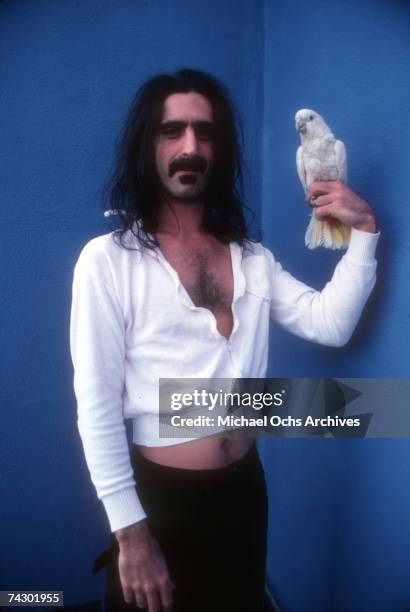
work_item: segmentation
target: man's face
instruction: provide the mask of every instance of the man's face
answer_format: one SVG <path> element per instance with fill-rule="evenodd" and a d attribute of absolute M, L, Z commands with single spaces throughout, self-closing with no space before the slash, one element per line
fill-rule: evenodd
<path fill-rule="evenodd" d="M 161 186 L 168 196 L 188 202 L 200 198 L 208 182 L 214 156 L 214 141 L 213 136 L 214 130 L 212 106 L 206 98 L 196 92 L 172 94 L 165 99 L 164 104 L 161 124 L 155 144 L 155 163 Z"/>

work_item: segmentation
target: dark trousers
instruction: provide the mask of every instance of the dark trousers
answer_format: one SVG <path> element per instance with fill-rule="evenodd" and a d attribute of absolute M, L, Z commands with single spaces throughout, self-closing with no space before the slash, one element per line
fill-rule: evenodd
<path fill-rule="evenodd" d="M 168 467 L 149 461 L 133 448 L 132 459 L 139 496 L 146 512 L 151 533 L 156 537 L 164 554 L 171 578 L 176 587 L 173 591 L 174 601 L 173 612 L 258 612 L 263 610 L 264 592 L 267 522 L 267 496 L 264 474 L 255 443 L 244 457 L 230 465 L 215 469 L 195 470 Z M 138 610 L 135 604 L 128 604 L 124 602 L 118 571 L 118 544 L 113 533 L 107 571 L 106 612 L 119 612 L 123 610 Z"/>

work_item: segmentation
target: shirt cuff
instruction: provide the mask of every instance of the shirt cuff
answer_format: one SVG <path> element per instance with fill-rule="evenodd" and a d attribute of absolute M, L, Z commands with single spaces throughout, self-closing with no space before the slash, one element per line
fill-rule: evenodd
<path fill-rule="evenodd" d="M 374 259 L 376 246 L 380 236 L 380 231 L 373 233 L 358 230 L 352 227 L 349 245 L 345 255 L 350 259 L 358 263 L 369 264 L 374 262 Z"/>
<path fill-rule="evenodd" d="M 113 532 L 133 524 L 146 518 L 147 516 L 138 497 L 135 487 L 119 490 L 118 492 L 108 495 L 101 499 L 103 503 L 110 525 L 111 531 Z"/>

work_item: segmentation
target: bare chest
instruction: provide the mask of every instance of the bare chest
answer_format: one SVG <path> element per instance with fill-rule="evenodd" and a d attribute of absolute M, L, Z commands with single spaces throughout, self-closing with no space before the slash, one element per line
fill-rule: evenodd
<path fill-rule="evenodd" d="M 225 245 L 211 246 L 207 245 L 189 246 L 177 246 L 161 241 L 161 250 L 164 256 L 177 273 L 181 282 L 195 306 L 209 309 L 215 316 L 218 331 L 227 338 L 231 334 L 233 324 L 232 315 L 233 279 L 231 258 L 229 246 Z"/>

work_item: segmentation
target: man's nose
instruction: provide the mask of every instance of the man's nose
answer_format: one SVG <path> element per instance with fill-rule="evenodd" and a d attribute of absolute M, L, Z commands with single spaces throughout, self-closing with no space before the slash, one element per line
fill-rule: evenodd
<path fill-rule="evenodd" d="M 185 131 L 183 138 L 182 149 L 182 153 L 186 155 L 192 155 L 197 153 L 198 142 L 197 141 L 197 137 L 193 128 L 188 127 Z"/>

